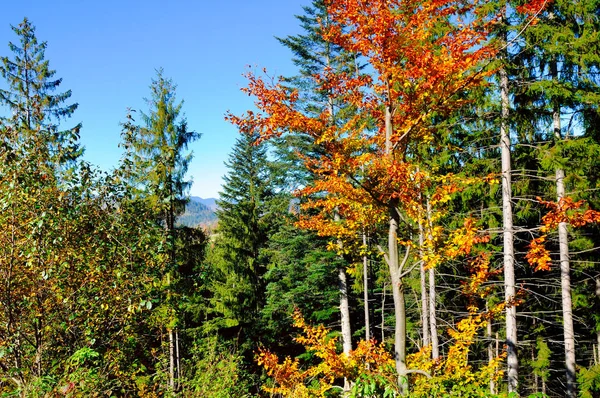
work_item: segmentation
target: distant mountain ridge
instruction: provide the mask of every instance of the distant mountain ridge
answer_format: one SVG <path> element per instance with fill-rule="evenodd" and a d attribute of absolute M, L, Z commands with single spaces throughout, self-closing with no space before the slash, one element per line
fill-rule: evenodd
<path fill-rule="evenodd" d="M 205 199 L 196 196 L 192 196 L 189 203 L 186 206 L 185 212 L 177 218 L 177 225 L 192 227 L 203 227 L 211 230 L 217 223 L 217 217 L 215 211 L 217 207 L 215 198 L 209 198 Z"/>
<path fill-rule="evenodd" d="M 217 199 L 215 198 L 208 198 L 204 199 L 200 197 L 196 196 L 190 196 L 190 201 L 201 203 L 210 209 L 214 211 L 215 211 L 218 207 L 216 203 Z"/>

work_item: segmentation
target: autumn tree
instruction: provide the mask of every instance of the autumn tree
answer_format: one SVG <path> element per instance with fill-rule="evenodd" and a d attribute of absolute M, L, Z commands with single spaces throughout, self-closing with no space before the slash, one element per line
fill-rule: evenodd
<path fill-rule="evenodd" d="M 362 55 L 375 72 L 375 78 L 326 70 L 324 74 L 315 76 L 315 80 L 332 91 L 333 95 L 358 109 L 356 115 L 340 126 L 328 124 L 332 112 L 326 108 L 316 117 L 305 116 L 296 106 L 299 96 L 298 91 L 289 92 L 280 85 L 270 85 L 256 76 L 250 76 L 249 94 L 258 96 L 257 105 L 261 113 L 250 112 L 243 117 L 230 117 L 245 131 L 258 129 L 264 139 L 289 131 L 296 131 L 313 137 L 323 147 L 323 155 L 316 161 L 308 162 L 319 178 L 312 186 L 305 189 L 303 193 L 327 192 L 327 196 L 311 201 L 309 205 L 329 212 L 338 208 L 344 221 L 329 222 L 321 216 L 313 217 L 304 225 L 321 230 L 322 234 L 351 236 L 358 226 L 387 218 L 389 229 L 387 250 L 381 249 L 390 269 L 395 311 L 395 355 L 396 367 L 403 393 L 407 394 L 406 377 L 406 316 L 402 278 L 406 275 L 410 248 L 407 244 L 403 261 L 400 257 L 398 245 L 400 224 L 413 214 L 411 210 L 421 182 L 427 176 L 410 161 L 411 148 L 433 138 L 432 118 L 455 110 L 461 106 L 460 93 L 483 82 L 483 74 L 472 69 L 494 52 L 482 44 L 486 38 L 485 23 L 480 17 L 460 25 L 451 19 L 462 19 L 476 11 L 472 5 L 449 2 L 403 3 L 392 1 L 377 2 L 366 5 L 359 2 L 333 2 L 327 5 L 332 24 L 325 37 L 348 51 Z M 438 36 L 439 31 L 445 31 L 446 35 Z"/>
<path fill-rule="evenodd" d="M 78 105 L 62 107 L 63 102 L 69 98 L 70 92 L 57 95 L 50 94 L 59 86 L 61 80 L 51 80 L 55 72 L 49 69 L 49 63 L 44 58 L 45 43 L 38 43 L 33 25 L 26 19 L 19 26 L 12 28 L 19 38 L 20 46 L 10 43 L 9 47 L 14 54 L 14 59 L 3 57 L 0 73 L 6 81 L 7 90 L 0 90 L 0 102 L 11 115 L 0 120 L 2 151 L 1 189 L 3 213 L 3 246 L 8 251 L 4 252 L 1 270 L 3 275 L 2 298 L 6 327 L 2 332 L 8 350 L 13 353 L 11 365 L 1 364 L 5 371 L 15 368 L 13 380 L 20 388 L 33 377 L 42 377 L 49 362 L 46 350 L 52 334 L 47 327 L 56 315 L 54 308 L 46 308 L 47 301 L 53 296 L 56 281 L 47 275 L 52 266 L 48 264 L 53 240 L 60 234 L 56 227 L 59 222 L 53 222 L 64 207 L 65 203 L 59 203 L 64 196 L 59 195 L 60 165 L 76 155 L 78 126 L 64 134 L 58 131 L 57 123 L 61 117 L 68 118 Z"/>

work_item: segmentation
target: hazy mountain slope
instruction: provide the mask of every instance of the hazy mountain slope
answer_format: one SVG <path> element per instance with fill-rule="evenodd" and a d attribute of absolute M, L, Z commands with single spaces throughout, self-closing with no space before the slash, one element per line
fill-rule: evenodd
<path fill-rule="evenodd" d="M 197 197 L 191 197 L 189 202 L 186 206 L 186 210 L 177 220 L 177 224 L 192 227 L 202 226 L 208 228 L 212 227 L 216 224 L 217 220 L 215 212 L 216 207 L 215 203 L 216 199 L 212 198 L 205 199 Z"/>
<path fill-rule="evenodd" d="M 217 210 L 216 200 L 218 199 L 212 198 L 208 198 L 204 199 L 200 197 L 194 196 L 190 197 L 191 201 L 200 203 L 204 205 L 213 211 Z"/>

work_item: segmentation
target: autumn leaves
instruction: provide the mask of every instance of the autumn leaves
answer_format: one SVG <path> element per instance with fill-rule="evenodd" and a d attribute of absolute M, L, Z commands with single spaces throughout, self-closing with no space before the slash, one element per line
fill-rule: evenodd
<path fill-rule="evenodd" d="M 323 102 L 318 112 L 307 113 L 300 99 L 307 94 L 288 87 L 283 79 L 264 78 L 252 73 L 248 74 L 249 85 L 243 90 L 255 99 L 256 110 L 239 116 L 229 114 L 227 118 L 245 133 L 257 132 L 264 141 L 283 134 L 308 136 L 319 149 L 317 156 L 304 157 L 306 166 L 313 176 L 313 183 L 297 192 L 305 199 L 300 225 L 344 243 L 330 246 L 339 251 L 356 249 L 356 235 L 388 222 L 388 246 L 380 251 L 388 265 L 393 289 L 396 320 L 395 359 L 402 392 L 406 393 L 407 386 L 402 385 L 410 372 L 406 363 L 406 334 L 403 279 L 408 268 L 401 257 L 408 257 L 412 246 L 415 264 L 422 263 L 433 269 L 441 262 L 464 255 L 473 271 L 473 279 L 464 286 L 467 294 L 486 295 L 482 283 L 490 276 L 489 257 L 484 253 L 469 255 L 473 245 L 486 242 L 487 237 L 478 233 L 475 220 L 466 216 L 462 228 L 451 231 L 435 223 L 448 213 L 448 202 L 468 185 L 490 181 L 477 176 L 463 175 L 458 176 L 435 164 L 435 155 L 448 147 L 447 137 L 454 124 L 460 124 L 463 110 L 473 99 L 474 93 L 488 85 L 496 70 L 490 65 L 503 44 L 496 41 L 493 32 L 501 17 L 482 2 L 467 2 L 452 0 L 371 0 L 330 0 L 326 17 L 322 19 L 322 37 L 327 42 L 340 47 L 354 58 L 355 68 L 335 68 L 329 65 L 312 77 L 323 96 Z M 597 222 L 599 217 L 596 212 L 572 213 L 577 207 L 569 206 L 566 198 L 544 219 L 548 230 L 556 218 L 575 224 L 583 222 Z M 527 258 L 537 269 L 547 268 L 549 259 L 541 238 L 533 242 Z M 529 15 L 531 23 L 546 3 L 536 0 L 520 7 L 518 11 Z"/>

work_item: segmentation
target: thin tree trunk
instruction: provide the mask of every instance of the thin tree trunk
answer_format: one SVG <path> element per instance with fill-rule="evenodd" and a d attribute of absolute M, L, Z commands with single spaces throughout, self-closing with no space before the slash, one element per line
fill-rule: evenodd
<path fill-rule="evenodd" d="M 176 361 L 176 386 L 177 390 L 179 390 L 179 386 L 181 375 L 180 357 L 179 344 L 179 336 L 178 331 L 179 330 L 175 329 L 175 341 Z"/>
<path fill-rule="evenodd" d="M 533 389 L 535 394 L 539 393 L 538 392 L 539 378 L 537 373 L 535 371 L 534 374 L 534 387 Z M 531 346 L 531 358 L 532 364 L 536 359 L 536 355 L 535 350 L 533 344 Z"/>
<path fill-rule="evenodd" d="M 381 312 L 381 342 L 385 342 L 385 313 L 386 295 L 386 291 L 387 283 L 384 282 L 382 290 Z"/>
<path fill-rule="evenodd" d="M 168 330 L 169 346 L 169 378 L 168 383 L 169 387 L 169 391 L 173 392 L 175 389 L 175 373 L 174 369 L 175 367 L 174 344 L 174 334 L 173 330 Z"/>
<path fill-rule="evenodd" d="M 345 267 L 343 265 L 338 267 L 338 283 L 340 298 L 341 328 L 343 351 L 347 356 L 352 349 L 350 316 L 348 298 L 348 291 L 347 276 Z M 340 220 L 340 217 L 337 210 L 334 215 L 334 219 L 336 222 Z M 338 247 L 342 248 L 343 243 L 338 239 Z M 343 260 L 341 255 L 339 260 Z"/>
<path fill-rule="evenodd" d="M 343 351 L 346 356 L 349 356 L 352 349 L 351 336 L 351 330 L 349 308 L 348 300 L 347 277 L 345 267 L 338 267 L 338 278 L 340 298 L 340 306 L 342 339 Z M 344 393 L 345 395 L 351 390 L 351 384 L 346 377 L 344 380 Z"/>
<path fill-rule="evenodd" d="M 570 398 L 575 398 L 577 394 L 576 383 L 576 369 L 575 344 L 572 308 L 568 238 L 567 223 L 561 222 L 558 226 L 560 261 L 561 285 L 562 309 L 564 333 L 566 379 L 566 396 Z M 556 180 L 557 199 L 559 203 L 565 196 L 565 190 L 564 183 L 565 173 L 563 169 L 557 167 L 555 176 Z M 560 105 L 554 104 L 553 119 L 554 134 L 557 141 L 562 139 L 561 134 Z M 552 68 L 553 79 L 557 76 L 555 61 Z"/>
<path fill-rule="evenodd" d="M 499 352 L 499 335 L 497 331 L 495 334 L 496 349 L 495 350 L 496 357 L 498 357 L 500 355 Z"/>
<path fill-rule="evenodd" d="M 406 313 L 404 293 L 404 289 L 401 276 L 402 270 L 399 259 L 398 246 L 398 237 L 399 215 L 397 211 L 397 198 L 390 201 L 388 208 L 389 215 L 388 252 L 386 258 L 389 268 L 391 277 L 394 306 L 395 320 L 395 332 L 394 336 L 395 352 L 395 363 L 398 376 L 398 382 L 400 394 L 404 396 L 408 394 L 408 380 L 406 376 Z M 392 107 L 390 103 L 386 106 L 385 119 L 385 128 L 386 134 L 385 153 L 391 161 L 393 155 L 393 148 L 391 140 L 393 131 L 392 118 Z"/>
<path fill-rule="evenodd" d="M 517 330 L 515 296 L 516 295 L 514 265 L 514 232 L 513 227 L 511 169 L 510 140 L 508 125 L 509 104 L 508 77 L 506 71 L 503 67 L 500 72 L 501 110 L 500 140 L 502 165 L 502 195 L 503 217 L 503 256 L 506 314 L 506 330 L 507 364 L 508 392 L 518 393 L 518 367 L 517 344 Z"/>
<path fill-rule="evenodd" d="M 363 257 L 363 292 L 364 307 L 365 325 L 365 340 L 367 341 L 371 339 L 370 326 L 369 300 L 369 289 L 368 266 L 368 257 L 366 253 Z M 366 251 L 368 242 L 366 232 L 363 231 L 363 244 Z"/>
<path fill-rule="evenodd" d="M 547 394 L 547 388 L 546 381 L 543 377 L 542 380 L 542 389 L 541 391 L 543 396 L 546 396 Z"/>
<path fill-rule="evenodd" d="M 437 330 L 436 307 L 436 295 L 435 272 L 435 268 L 431 268 L 428 270 L 429 278 L 429 311 L 430 331 L 432 351 L 431 350 L 432 359 L 437 360 L 440 356 Z M 431 241 L 433 238 L 432 234 L 431 213 L 431 207 L 429 199 L 427 199 L 427 215 L 428 233 L 428 237 Z"/>
<path fill-rule="evenodd" d="M 348 355 L 352 349 L 350 319 L 348 299 L 347 277 L 345 267 L 339 267 L 338 270 L 340 301 L 341 322 L 343 346 L 343 352 Z"/>
<path fill-rule="evenodd" d="M 395 353 L 395 361 L 401 395 L 408 395 L 408 381 L 406 377 L 406 314 L 404 292 L 404 288 L 402 283 L 400 266 L 397 243 L 397 237 L 398 221 L 395 208 L 390 208 L 391 215 L 389 224 L 388 247 L 388 253 L 387 258 L 391 276 L 393 301 L 394 301 L 395 327 L 394 335 Z"/>
<path fill-rule="evenodd" d="M 173 235 L 171 219 L 171 211 L 173 210 L 172 201 L 169 202 L 169 210 L 166 210 L 164 215 L 165 219 L 165 223 L 164 227 L 168 242 L 172 245 L 169 249 L 169 262 L 167 272 L 167 276 L 169 279 L 169 283 L 166 288 L 167 303 L 171 306 L 171 285 L 172 279 L 170 274 L 175 260 L 174 247 L 172 239 Z M 169 362 L 168 381 L 168 390 L 172 392 L 175 390 L 175 359 L 174 332 L 172 328 L 167 329 L 168 337 Z"/>
<path fill-rule="evenodd" d="M 595 365 L 596 365 L 600 364 L 600 331 L 598 331 L 597 334 L 597 339 L 596 350 L 595 355 L 596 353 L 596 358 Z"/>
<path fill-rule="evenodd" d="M 420 270 L 421 305 L 421 317 L 423 342 L 423 346 L 427 346 L 430 344 L 429 323 L 428 301 L 427 286 L 427 273 L 426 273 L 424 261 L 421 261 Z M 425 258 L 424 257 L 424 230 L 422 216 L 419 225 L 419 233 L 420 255 L 421 259 Z"/>
<path fill-rule="evenodd" d="M 343 260 L 342 256 L 340 255 L 340 260 L 342 263 L 338 268 L 338 286 L 340 298 L 340 305 L 341 327 L 343 351 L 348 357 L 352 349 L 351 336 L 352 338 L 351 328 L 348 295 L 348 289 L 346 269 L 343 264 Z M 347 394 L 350 390 L 351 386 L 348 380 L 345 377 L 344 382 L 344 393 Z M 339 212 L 338 214 L 337 209 L 334 213 L 334 219 L 337 223 L 340 220 Z M 342 241 L 339 239 L 337 243 L 340 250 L 343 246 Z"/>
<path fill-rule="evenodd" d="M 494 352 L 494 341 L 492 337 L 492 323 L 491 319 L 487 321 L 486 332 L 486 336 L 488 340 L 488 348 L 487 346 L 488 354 L 488 363 L 492 363 L 495 359 Z M 496 394 L 496 388 L 494 380 L 492 375 L 489 382 L 490 392 L 492 395 Z M 487 302 L 486 305 L 487 308 Z"/>
<path fill-rule="evenodd" d="M 42 343 L 43 345 L 42 336 L 41 320 L 42 319 L 38 318 L 34 321 L 35 339 L 36 348 L 35 353 L 35 370 L 34 374 L 38 377 L 42 377 L 42 358 L 43 350 Z"/>
<path fill-rule="evenodd" d="M 597 333 L 596 334 L 597 340 L 596 349 L 594 357 L 597 358 L 594 364 L 596 365 L 600 364 L 600 329 L 597 329 Z M 596 294 L 600 299 L 600 278 L 599 278 L 597 279 L 596 280 Z"/>
<path fill-rule="evenodd" d="M 41 377 L 43 375 L 43 371 L 42 360 L 44 356 L 44 332 L 45 324 L 43 321 L 45 313 L 43 301 L 41 295 L 42 293 L 38 293 L 36 296 L 37 306 L 39 313 L 36 317 L 34 321 L 35 341 L 36 350 L 35 359 L 35 373 L 37 377 Z M 41 261 L 38 257 L 39 265 L 41 269 Z"/>
<path fill-rule="evenodd" d="M 343 265 L 338 268 L 338 279 L 340 298 L 340 307 L 343 351 L 348 356 L 352 348 L 351 335 L 352 337 L 348 298 L 347 277 L 345 268 Z M 330 123 L 335 126 L 336 122 L 335 108 L 331 91 L 330 91 L 327 98 L 328 107 L 330 114 Z M 325 53 L 327 67 L 330 67 L 331 59 L 330 55 L 331 55 L 330 45 L 327 41 L 326 46 L 326 55 Z M 336 208 L 334 215 L 334 219 L 337 223 L 340 219 L 340 216 Z M 349 384 L 346 379 L 344 390 L 349 392 Z M 338 239 L 338 246 L 341 250 L 343 243 Z M 327 14 L 327 19 L 326 24 L 329 23 Z"/>

